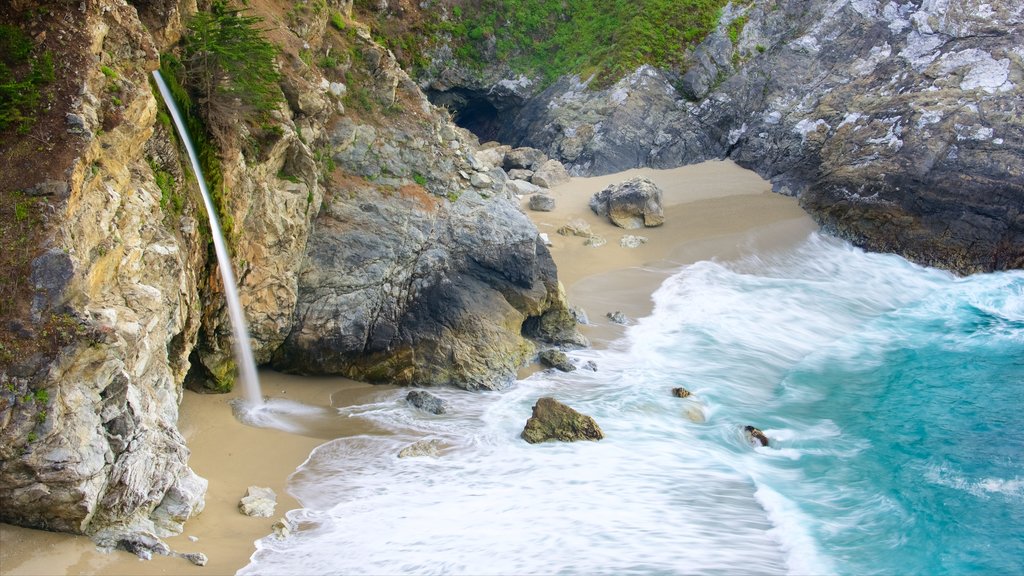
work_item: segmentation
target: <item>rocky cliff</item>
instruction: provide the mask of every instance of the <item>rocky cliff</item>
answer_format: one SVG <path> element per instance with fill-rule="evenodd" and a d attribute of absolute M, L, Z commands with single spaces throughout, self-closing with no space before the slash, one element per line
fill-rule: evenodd
<path fill-rule="evenodd" d="M 770 179 L 778 192 L 799 196 L 804 207 L 828 230 L 871 249 L 899 253 L 915 261 L 965 273 L 1024 267 L 1024 52 L 1024 7 L 1017 1 L 985 1 L 768 0 L 727 4 L 717 29 L 687 56 L 688 66 L 678 73 L 644 66 L 605 89 L 594 89 L 590 80 L 566 76 L 545 89 L 518 93 L 519 105 L 508 113 L 496 137 L 511 144 L 537 147 L 567 164 L 575 175 L 601 174 L 639 166 L 671 167 L 713 158 L 730 158 Z M 425 76 L 424 83 L 450 91 L 460 90 L 459 74 Z M 487 95 L 488 75 L 469 75 L 472 93 Z M 494 93 L 507 103 L 503 87 L 516 78 L 508 73 L 502 83 L 492 83 Z"/>
<path fill-rule="evenodd" d="M 56 82 L 43 93 L 49 102 L 35 122 L 4 133 L 4 166 L 27 169 L 3 175 L 5 243 L 20 230 L 19 280 L 5 283 L 0 374 L 0 520 L 34 527 L 89 534 L 105 544 L 160 551 L 158 537 L 181 530 L 181 523 L 202 509 L 206 482 L 188 468 L 188 450 L 175 425 L 184 381 L 198 389 L 225 389 L 234 370 L 217 265 L 210 256 L 208 227 L 178 141 L 150 84 L 150 73 L 178 47 L 190 14 L 209 5 L 173 0 L 90 0 L 73 4 L 15 1 L 0 24 L 25 31 L 36 55 L 57 61 Z M 264 18 L 266 38 L 283 49 L 277 58 L 283 102 L 260 126 L 238 123 L 216 148 L 220 217 L 226 224 L 257 361 L 295 372 L 344 374 L 373 381 L 499 388 L 534 354 L 533 339 L 580 343 L 549 253 L 504 186 L 503 174 L 475 158 L 475 140 L 428 101 L 392 58 L 351 15 L 350 2 L 254 2 L 251 13 Z"/>

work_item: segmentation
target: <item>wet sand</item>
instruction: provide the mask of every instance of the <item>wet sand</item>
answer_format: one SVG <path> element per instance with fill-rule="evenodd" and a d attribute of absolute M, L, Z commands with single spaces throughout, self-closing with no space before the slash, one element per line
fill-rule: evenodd
<path fill-rule="evenodd" d="M 582 329 L 595 346 L 604 346 L 621 336 L 623 327 L 610 322 L 604 314 L 618 310 L 633 319 L 650 313 L 650 295 L 666 277 L 688 263 L 711 258 L 726 259 L 792 245 L 816 228 L 793 199 L 771 193 L 769 183 L 725 160 L 664 171 L 641 169 L 598 178 L 578 178 L 553 190 L 557 206 L 555 212 L 526 212 L 551 242 L 551 250 L 570 301 L 586 310 L 591 322 Z M 179 558 L 161 556 L 145 562 L 122 550 L 108 553 L 98 551 L 88 538 L 57 534 L 0 524 L 0 575 L 57 575 L 100 574 L 115 576 L 162 574 L 230 575 L 249 562 L 255 540 L 269 534 L 273 523 L 298 504 L 285 490 L 287 479 L 317 445 L 327 439 L 363 433 L 381 433 L 364 420 L 338 417 L 334 408 L 373 401 L 391 389 L 334 378 L 300 378 L 262 372 L 263 393 L 279 402 L 293 401 L 304 407 L 291 432 L 244 425 L 234 416 L 230 402 L 235 395 L 205 396 L 186 391 L 181 407 L 180 428 L 192 452 L 190 466 L 210 482 L 204 512 L 187 523 L 184 534 L 165 540 L 176 552 L 203 552 L 210 560 L 204 568 Z M 650 177 L 664 192 L 665 226 L 625 231 L 596 216 L 587 205 L 592 195 L 608 185 L 637 175 Z M 249 485 L 270 486 L 278 495 L 276 514 L 270 518 L 249 518 L 238 513 L 237 504 Z M 584 238 L 561 236 L 555 231 L 573 218 L 582 218 L 608 243 L 600 247 L 584 246 Z M 619 246 L 620 237 L 629 234 L 647 237 L 647 243 L 637 249 Z"/>
<path fill-rule="evenodd" d="M 557 202 L 553 212 L 529 211 L 525 197 L 522 205 L 541 231 L 548 235 L 561 280 L 572 303 L 583 308 L 591 323 L 582 329 L 596 347 L 621 336 L 622 328 L 606 319 L 607 312 L 621 311 L 629 318 L 643 317 L 651 312 L 651 294 L 670 275 L 685 265 L 708 259 L 724 260 L 790 246 L 802 240 L 817 227 L 798 205 L 796 199 L 772 193 L 769 182 L 729 161 L 710 161 L 701 164 L 668 170 L 638 169 L 602 177 L 578 178 L 551 191 Z M 662 190 L 665 225 L 624 231 L 588 208 L 591 197 L 609 184 L 618 183 L 636 176 L 646 176 Z M 583 237 L 559 235 L 556 231 L 572 219 L 584 219 L 593 233 L 608 241 L 601 247 L 587 246 Z M 648 242 L 637 248 L 622 247 L 619 241 L 626 235 L 643 236 Z"/>

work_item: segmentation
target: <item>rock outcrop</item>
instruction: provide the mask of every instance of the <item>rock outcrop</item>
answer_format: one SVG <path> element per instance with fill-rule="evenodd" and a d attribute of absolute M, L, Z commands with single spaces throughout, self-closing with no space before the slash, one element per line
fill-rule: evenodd
<path fill-rule="evenodd" d="M 533 408 L 532 416 L 527 422 L 521 435 L 523 439 L 529 443 L 537 443 L 553 440 L 568 442 L 583 440 L 599 440 L 604 437 L 603 433 L 592 417 L 581 414 L 568 406 L 550 397 L 544 397 L 539 399 Z"/>
<path fill-rule="evenodd" d="M 26 526 L 87 534 L 108 546 L 120 546 L 144 554 L 167 552 L 159 538 L 181 531 L 183 522 L 203 509 L 206 482 L 188 467 L 188 450 L 176 424 L 186 375 L 197 389 L 229 389 L 234 371 L 227 319 L 215 264 L 207 260 L 209 232 L 191 175 L 149 84 L 161 52 L 172 52 L 196 3 L 169 1 L 131 3 L 97 0 L 36 13 L 30 1 L 13 4 L 14 17 L 51 50 L 68 99 L 53 102 L 46 125 L 61 131 L 44 170 L 19 174 L 15 185 L 46 203 L 43 239 L 31 251 L 26 297 L 1 332 L 48 345 L 37 353 L 0 356 L 0 520 Z M 547 247 L 506 189 L 502 167 L 476 160 L 474 139 L 429 102 L 365 28 L 354 22 L 343 32 L 327 26 L 325 11 L 297 10 L 286 19 L 269 4 L 251 8 L 273 24 L 265 34 L 284 49 L 278 61 L 285 101 L 260 129 L 239 125 L 236 143 L 218 148 L 223 195 L 218 208 L 232 230 L 229 239 L 257 362 L 303 373 L 338 373 L 372 381 L 499 389 L 536 353 L 533 340 L 581 343 Z M 11 135 L 0 148 L 29 140 Z M 299 55 L 317 53 L 316 66 Z"/>
<path fill-rule="evenodd" d="M 539 357 L 540 363 L 545 366 L 551 367 L 563 372 L 570 372 L 576 370 L 575 366 L 571 361 L 566 353 L 557 349 L 548 349 L 540 352 Z"/>
<path fill-rule="evenodd" d="M 245 495 L 240 500 L 238 506 L 240 512 L 248 516 L 257 517 L 269 517 L 273 516 L 277 502 L 276 494 L 271 488 L 255 486 L 248 487 Z"/>
<path fill-rule="evenodd" d="M 44 348 L 20 358 L 7 358 L 0 367 L 0 520 L 21 525 L 91 535 L 108 546 L 159 541 L 159 537 L 180 532 L 183 522 L 203 509 L 206 482 L 188 467 L 188 449 L 176 427 L 183 380 L 199 331 L 200 286 L 206 282 L 204 233 L 191 204 L 175 215 L 161 208 L 162 192 L 154 177 L 154 167 L 183 181 L 181 168 L 169 133 L 157 120 L 157 103 L 149 88 L 149 72 L 157 66 L 157 46 L 141 25 L 134 7 L 119 2 L 95 2 L 56 8 L 34 27 L 66 21 L 68 28 L 48 31 L 51 49 L 59 52 L 58 64 L 85 68 L 57 72 L 75 80 L 76 99 L 55 112 L 68 121 L 74 143 L 51 154 L 60 180 L 62 193 L 48 197 L 47 250 L 33 261 L 34 294 L 30 318 L 17 319 L 27 340 L 44 343 L 51 328 L 60 328 L 51 353 Z M 174 192 L 189 195 L 184 185 Z"/>
<path fill-rule="evenodd" d="M 1024 55 L 1019 40 L 1024 34 L 1024 7 L 1019 2 L 971 0 L 954 5 L 943 3 L 784 0 L 726 7 L 718 30 L 690 55 L 690 67 L 681 79 L 651 67 L 642 67 L 605 90 L 594 90 L 577 78 L 563 78 L 525 103 L 502 135 L 505 142 L 539 148 L 578 175 L 602 174 L 639 166 L 670 167 L 717 158 L 730 158 L 771 180 L 776 191 L 800 197 L 801 204 L 824 228 L 870 249 L 898 253 L 916 261 L 965 273 L 1024 267 Z"/>
<path fill-rule="evenodd" d="M 423 390 L 411 390 L 406 397 L 406 401 L 411 405 L 421 410 L 437 415 L 443 414 L 448 411 L 448 402 L 443 399 Z"/>
<path fill-rule="evenodd" d="M 629 229 L 661 226 L 664 222 L 664 212 L 662 206 L 662 191 L 649 178 L 637 177 L 618 184 L 612 184 L 594 195 L 589 202 L 590 209 L 600 216 L 607 216 L 612 223 L 622 228 Z"/>

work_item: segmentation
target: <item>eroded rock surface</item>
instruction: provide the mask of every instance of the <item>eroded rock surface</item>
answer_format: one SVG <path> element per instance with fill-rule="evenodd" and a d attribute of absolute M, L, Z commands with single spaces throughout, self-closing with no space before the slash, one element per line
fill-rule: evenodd
<path fill-rule="evenodd" d="M 581 414 L 568 406 L 550 397 L 544 397 L 539 399 L 533 408 L 532 416 L 528 421 L 521 435 L 528 443 L 538 443 L 553 440 L 568 442 L 583 440 L 599 440 L 604 437 L 603 433 L 592 417 Z"/>
<path fill-rule="evenodd" d="M 640 166 L 667 167 L 728 157 L 771 180 L 776 191 L 800 197 L 802 206 L 828 230 L 870 249 L 899 253 L 915 261 L 964 272 L 1024 267 L 1024 48 L 1024 6 L 1018 2 L 970 0 L 953 5 L 946 3 L 787 0 L 726 7 L 720 25 L 691 56 L 691 66 L 680 81 L 659 70 L 645 66 L 605 90 L 593 90 L 578 78 L 564 78 L 524 104 L 506 135 L 506 142 L 535 147 L 564 162 L 572 175 L 603 174 Z M 745 19 L 734 44 L 727 31 L 730 21 Z"/>
<path fill-rule="evenodd" d="M 612 184 L 594 195 L 589 202 L 590 209 L 600 216 L 607 216 L 611 222 L 622 228 L 629 229 L 661 226 L 664 222 L 664 213 L 662 205 L 662 191 L 647 178 L 637 177 L 618 184 Z"/>

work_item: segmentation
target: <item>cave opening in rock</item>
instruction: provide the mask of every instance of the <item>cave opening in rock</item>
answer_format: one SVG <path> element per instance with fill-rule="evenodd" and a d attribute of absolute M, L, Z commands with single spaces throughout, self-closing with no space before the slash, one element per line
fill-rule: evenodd
<path fill-rule="evenodd" d="M 505 109 L 500 111 L 489 98 L 486 92 L 462 88 L 455 88 L 446 91 L 428 90 L 427 95 L 429 100 L 435 105 L 447 108 L 451 113 L 455 124 L 470 131 L 479 139 L 481 143 L 491 141 L 501 141 L 501 136 L 507 124 L 514 116 L 514 110 Z"/>

